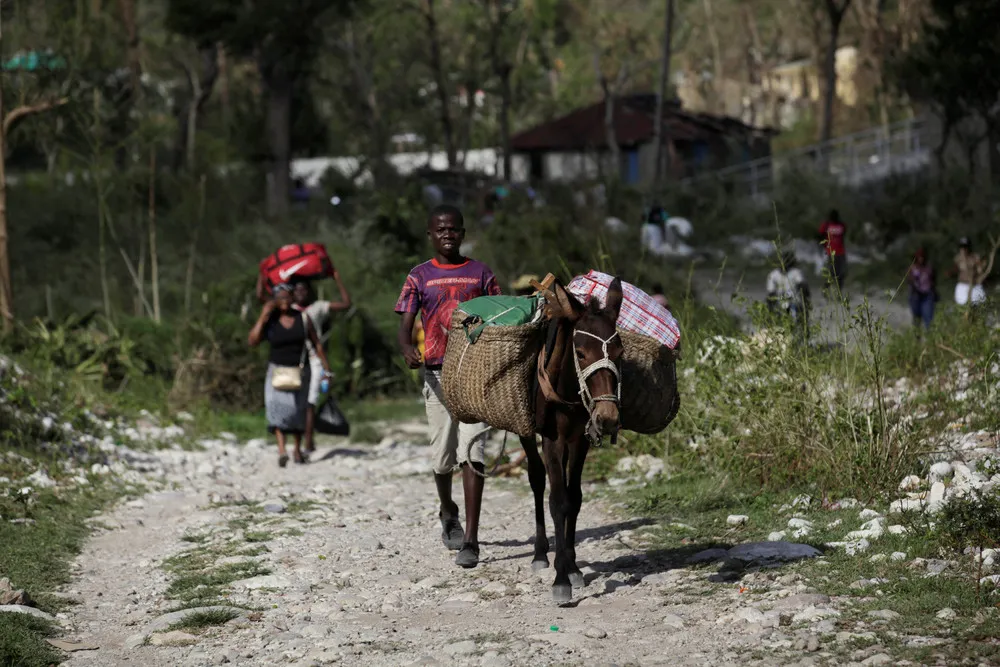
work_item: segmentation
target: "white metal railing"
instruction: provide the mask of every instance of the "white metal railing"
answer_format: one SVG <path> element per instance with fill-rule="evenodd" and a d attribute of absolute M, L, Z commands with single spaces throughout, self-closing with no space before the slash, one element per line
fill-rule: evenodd
<path fill-rule="evenodd" d="M 938 127 L 926 117 L 918 117 L 886 126 L 881 126 L 814 145 L 736 165 L 686 179 L 681 183 L 692 184 L 712 180 L 723 184 L 735 194 L 758 198 L 768 195 L 785 173 L 806 171 L 828 174 L 844 185 L 858 186 L 884 179 L 891 174 L 906 173 L 921 169 L 928 165 L 938 142 Z"/>

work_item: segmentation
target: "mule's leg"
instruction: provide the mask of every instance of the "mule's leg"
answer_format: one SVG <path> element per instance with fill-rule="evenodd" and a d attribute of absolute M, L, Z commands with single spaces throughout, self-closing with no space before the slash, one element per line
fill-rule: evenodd
<path fill-rule="evenodd" d="M 555 565 L 556 575 L 552 589 L 553 598 L 558 604 L 572 601 L 572 586 L 569 579 L 569 564 L 566 551 L 566 521 L 568 514 L 568 503 L 565 480 L 565 441 L 561 438 L 554 441 L 543 438 L 543 453 L 545 457 L 550 486 L 549 504 L 554 527 L 555 545 Z"/>
<path fill-rule="evenodd" d="M 589 448 L 589 440 L 585 437 L 580 437 L 578 441 L 568 447 L 568 471 L 567 484 L 568 510 L 566 529 L 566 549 L 570 572 L 569 577 L 573 587 L 582 588 L 585 584 L 584 577 L 577 564 L 575 547 L 576 543 L 576 523 L 582 504 L 582 475 L 586 458 Z"/>
<path fill-rule="evenodd" d="M 546 534 L 544 505 L 545 477 L 546 473 L 544 463 L 538 451 L 536 438 L 533 436 L 529 438 L 522 437 L 520 440 L 528 462 L 528 474 L 531 488 L 534 496 L 536 531 L 533 560 L 531 565 L 533 570 L 539 570 L 549 568 L 548 556 L 549 544 Z"/>

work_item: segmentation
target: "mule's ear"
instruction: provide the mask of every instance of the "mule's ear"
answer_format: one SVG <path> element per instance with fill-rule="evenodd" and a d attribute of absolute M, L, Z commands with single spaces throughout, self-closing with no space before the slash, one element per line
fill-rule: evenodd
<path fill-rule="evenodd" d="M 547 299 L 547 313 L 550 318 L 565 318 L 573 320 L 579 319 L 585 311 L 585 307 L 571 294 L 560 284 L 556 283 L 552 288 L 554 299 Z"/>
<path fill-rule="evenodd" d="M 623 298 L 622 284 L 620 278 L 615 278 L 613 282 L 609 286 L 606 305 L 606 310 L 614 314 L 615 320 L 617 320 L 622 306 Z"/>

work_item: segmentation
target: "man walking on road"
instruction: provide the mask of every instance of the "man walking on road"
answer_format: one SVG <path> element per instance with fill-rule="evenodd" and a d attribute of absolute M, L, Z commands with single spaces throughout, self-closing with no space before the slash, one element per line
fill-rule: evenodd
<path fill-rule="evenodd" d="M 441 504 L 439 515 L 443 531 L 442 539 L 447 548 L 459 551 L 455 563 L 464 568 L 474 568 L 479 562 L 478 528 L 484 484 L 485 445 L 489 427 L 484 424 L 462 424 L 451 416 L 442 400 L 441 375 L 452 313 L 459 303 L 484 295 L 499 295 L 500 291 L 493 272 L 483 263 L 461 256 L 460 247 L 465 235 L 464 220 L 460 211 L 453 206 L 441 205 L 431 211 L 427 233 L 436 253 L 432 259 L 411 269 L 394 310 L 402 316 L 398 333 L 398 343 L 408 366 L 415 369 L 423 365 L 425 369 L 423 392 L 433 452 L 435 480 Z M 466 528 L 463 534 L 456 503 L 451 499 L 452 473 L 457 465 L 462 469 L 466 511 Z M 422 318 L 425 337 L 425 352 L 422 356 L 413 343 L 412 330 L 418 311 Z"/>
<path fill-rule="evenodd" d="M 846 250 L 844 241 L 846 226 L 840 219 L 839 213 L 836 209 L 832 209 L 820 227 L 819 232 L 821 242 L 826 248 L 831 286 L 835 282 L 838 292 L 842 292 L 847 270 Z"/>

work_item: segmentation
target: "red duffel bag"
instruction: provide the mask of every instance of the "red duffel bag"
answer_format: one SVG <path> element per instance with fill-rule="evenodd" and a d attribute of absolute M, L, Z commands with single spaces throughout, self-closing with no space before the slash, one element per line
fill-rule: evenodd
<path fill-rule="evenodd" d="M 276 252 L 262 260 L 260 264 L 260 273 L 270 291 L 275 285 L 288 282 L 298 279 L 320 279 L 333 276 L 333 266 L 324 245 L 319 243 L 305 243 L 301 244 L 292 244 L 281 247 Z"/>

